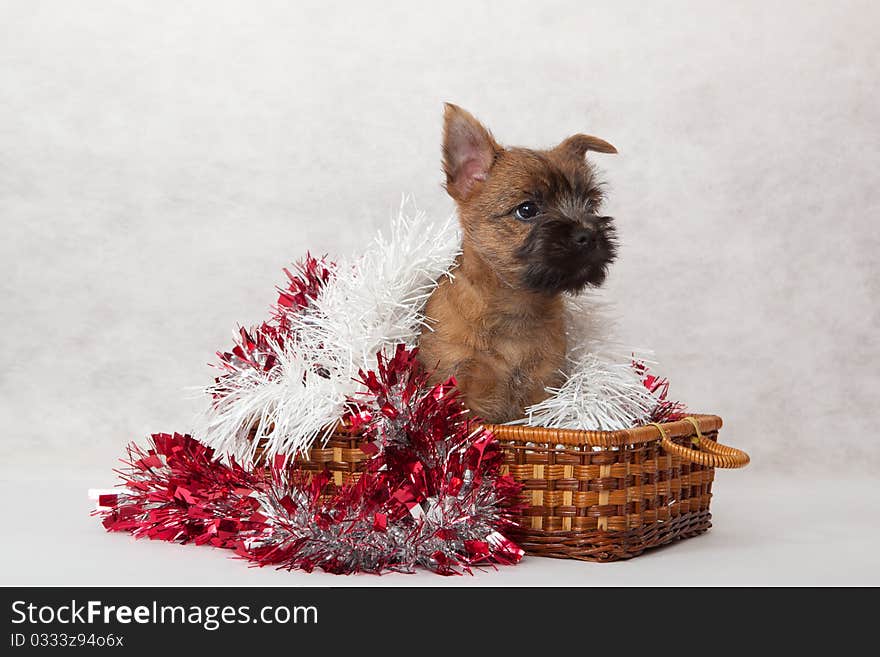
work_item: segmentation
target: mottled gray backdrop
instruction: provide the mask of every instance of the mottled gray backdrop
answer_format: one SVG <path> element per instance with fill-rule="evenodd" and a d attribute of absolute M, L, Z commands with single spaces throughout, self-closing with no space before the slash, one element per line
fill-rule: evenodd
<path fill-rule="evenodd" d="M 605 292 L 619 307 L 621 333 L 631 344 L 654 348 L 676 396 L 726 419 L 723 438 L 752 452 L 755 471 L 868 471 L 877 468 L 878 286 L 880 172 L 878 4 L 870 2 L 518 2 L 494 9 L 481 2 L 292 3 L 288 2 L 22 2 L 0 1 L 0 205 L 2 284 L 2 465 L 5 476 L 41 477 L 56 472 L 107 478 L 124 444 L 151 431 L 185 429 L 203 403 L 185 388 L 208 382 L 213 351 L 228 344 L 234 325 L 263 319 L 283 266 L 306 251 L 350 254 L 388 220 L 404 191 L 438 219 L 453 209 L 440 186 L 439 137 L 442 101 L 451 100 L 478 114 L 504 143 L 547 147 L 573 132 L 591 132 L 617 145 L 620 155 L 597 157 L 610 184 L 609 211 L 617 217 L 624 248 Z"/>

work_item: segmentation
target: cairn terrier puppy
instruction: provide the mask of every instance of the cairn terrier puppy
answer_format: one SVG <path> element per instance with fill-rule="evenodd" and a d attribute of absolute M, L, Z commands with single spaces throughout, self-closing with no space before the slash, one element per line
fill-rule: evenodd
<path fill-rule="evenodd" d="M 453 104 L 446 104 L 443 135 L 443 162 L 447 191 L 456 203 L 463 236 L 462 251 L 450 278 L 444 278 L 425 305 L 430 328 L 421 336 L 419 358 L 436 383 L 454 375 L 468 408 L 485 421 L 499 423 L 523 417 L 525 407 L 547 398 L 546 387 L 560 384 L 567 351 L 563 293 L 576 293 L 587 287 L 601 285 L 617 252 L 612 218 L 599 214 L 603 190 L 585 156 L 586 152 L 617 153 L 604 139 L 577 133 L 550 150 L 502 147 L 474 116 Z"/>

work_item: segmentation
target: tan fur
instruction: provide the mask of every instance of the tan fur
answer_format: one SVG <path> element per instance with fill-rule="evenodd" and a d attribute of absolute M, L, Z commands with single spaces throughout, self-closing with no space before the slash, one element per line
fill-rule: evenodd
<path fill-rule="evenodd" d="M 478 254 L 466 244 L 451 279 L 444 279 L 429 300 L 426 309 L 433 332 L 425 332 L 421 338 L 419 355 L 423 364 L 433 372 L 432 381 L 439 382 L 454 375 L 468 407 L 483 419 L 500 422 L 521 417 L 524 408 L 545 398 L 544 387 L 559 384 L 566 351 L 562 299 L 510 288 L 500 281 Z"/>
<path fill-rule="evenodd" d="M 454 278 L 443 280 L 429 300 L 425 311 L 433 331 L 424 331 L 420 343 L 420 358 L 436 383 L 454 375 L 468 407 L 487 421 L 502 422 L 522 417 L 525 407 L 546 398 L 545 387 L 559 384 L 566 353 L 562 295 L 533 291 L 520 282 L 524 264 L 516 252 L 530 233 L 529 224 L 510 219 L 511 208 L 531 197 L 553 198 L 560 207 L 588 206 L 592 213 L 602 199 L 598 184 L 594 184 L 591 168 L 584 162 L 585 151 L 616 152 L 613 146 L 600 139 L 584 135 L 571 136 L 554 149 L 541 151 L 518 148 L 504 149 L 472 115 L 453 105 L 445 106 L 443 157 L 448 191 L 457 204 L 463 235 L 463 251 L 452 273 Z"/>

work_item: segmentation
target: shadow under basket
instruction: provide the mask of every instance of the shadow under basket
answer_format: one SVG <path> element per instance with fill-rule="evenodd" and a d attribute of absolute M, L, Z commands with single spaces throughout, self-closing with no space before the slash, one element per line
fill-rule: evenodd
<path fill-rule="evenodd" d="M 703 533 L 711 527 L 710 504 L 715 468 L 740 468 L 750 462 L 746 452 L 716 442 L 722 419 L 712 415 L 693 415 L 679 421 L 641 426 L 617 431 L 587 431 L 504 425 L 486 425 L 495 435 L 504 450 L 504 470 L 523 486 L 520 507 L 513 516 L 517 526 L 508 534 L 530 555 L 604 562 L 636 557 L 646 550 Z M 355 482 L 368 456 L 360 450 L 361 439 L 340 428 L 323 447 L 311 448 L 308 457 L 297 457 L 297 465 L 305 470 L 330 470 L 337 485 Z"/>

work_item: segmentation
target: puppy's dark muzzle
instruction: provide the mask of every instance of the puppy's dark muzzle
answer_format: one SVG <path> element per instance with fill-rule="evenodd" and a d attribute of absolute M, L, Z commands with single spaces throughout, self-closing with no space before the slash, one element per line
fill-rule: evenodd
<path fill-rule="evenodd" d="M 572 240 L 578 249 L 587 249 L 594 245 L 596 240 L 596 230 L 591 228 L 577 228 L 573 231 Z"/>
<path fill-rule="evenodd" d="M 593 215 L 580 222 L 573 228 L 572 232 L 571 241 L 577 249 L 583 251 L 593 249 L 599 244 L 600 240 L 603 236 L 603 232 L 611 224 L 612 217 L 597 216 Z"/>
<path fill-rule="evenodd" d="M 616 256 L 616 241 L 612 217 L 589 215 L 576 221 L 566 218 L 550 220 L 535 226 L 518 252 L 518 256 L 524 263 L 523 282 L 530 288 L 546 292 L 575 291 L 587 286 L 597 286 L 604 282 L 608 268 Z"/>

